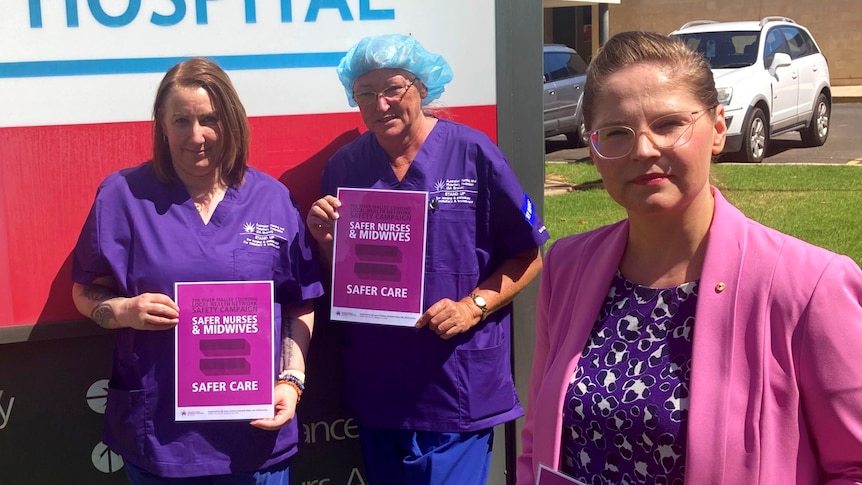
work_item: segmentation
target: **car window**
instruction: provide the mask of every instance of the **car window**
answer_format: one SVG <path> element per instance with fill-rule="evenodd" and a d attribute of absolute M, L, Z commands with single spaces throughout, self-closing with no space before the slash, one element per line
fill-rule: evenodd
<path fill-rule="evenodd" d="M 749 66 L 755 62 L 757 57 L 758 33 L 746 31 L 730 31 L 726 32 L 715 32 L 691 34 L 680 34 L 679 36 L 689 48 L 696 50 L 703 54 L 713 69 L 722 69 L 744 67 Z"/>
<path fill-rule="evenodd" d="M 789 48 L 779 28 L 771 28 L 767 34 L 764 49 L 764 59 L 765 67 L 767 67 L 771 64 L 775 54 L 778 53 L 783 53 L 790 54 Z"/>
<path fill-rule="evenodd" d="M 798 28 L 789 26 L 782 26 L 780 29 L 787 43 L 791 57 L 795 59 L 809 55 L 819 52 L 809 35 L 804 31 Z"/>
<path fill-rule="evenodd" d="M 579 75 L 585 74 L 587 67 L 585 62 L 576 53 L 568 52 L 544 52 L 544 65 L 545 81 L 548 82 L 560 80 Z"/>

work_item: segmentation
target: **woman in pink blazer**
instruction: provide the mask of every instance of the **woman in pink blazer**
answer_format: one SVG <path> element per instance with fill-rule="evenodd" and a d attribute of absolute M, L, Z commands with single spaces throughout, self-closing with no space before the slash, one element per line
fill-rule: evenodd
<path fill-rule="evenodd" d="M 679 42 L 654 33 L 627 32 L 612 37 L 589 67 L 584 101 L 586 121 L 591 130 L 591 154 L 609 195 L 628 211 L 626 221 L 556 241 L 546 255 L 537 305 L 537 336 L 517 478 L 519 485 L 533 485 L 542 464 L 590 484 L 658 483 L 675 484 L 862 484 L 862 270 L 851 260 L 755 223 L 727 202 L 709 182 L 710 159 L 722 151 L 726 133 L 724 106 L 718 103 L 712 75 L 705 61 Z"/>

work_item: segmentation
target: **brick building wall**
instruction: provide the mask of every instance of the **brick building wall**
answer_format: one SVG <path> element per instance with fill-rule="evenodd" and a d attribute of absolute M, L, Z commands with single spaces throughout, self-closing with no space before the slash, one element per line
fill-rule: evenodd
<path fill-rule="evenodd" d="M 808 28 L 812 33 L 829 63 L 832 84 L 837 86 L 862 84 L 862 6 L 861 0 L 822 0 L 802 2 L 794 0 L 621 0 L 620 4 L 609 4 L 609 35 L 628 30 L 644 30 L 668 33 L 688 21 L 707 19 L 719 21 L 746 20 L 757 20 L 770 15 L 789 17 Z"/>

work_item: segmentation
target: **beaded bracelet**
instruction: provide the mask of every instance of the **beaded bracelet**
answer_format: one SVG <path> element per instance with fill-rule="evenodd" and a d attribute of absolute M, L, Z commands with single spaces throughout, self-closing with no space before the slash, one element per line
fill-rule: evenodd
<path fill-rule="evenodd" d="M 290 368 L 292 369 L 286 369 L 281 371 L 279 375 L 279 379 L 286 378 L 283 376 L 292 375 L 298 378 L 303 385 L 306 381 L 306 377 L 304 372 L 297 369 Z"/>
<path fill-rule="evenodd" d="M 304 383 L 294 375 L 281 373 L 278 378 L 275 385 L 284 384 L 288 385 L 295 389 L 297 393 L 297 403 L 299 402 L 305 389 Z"/>

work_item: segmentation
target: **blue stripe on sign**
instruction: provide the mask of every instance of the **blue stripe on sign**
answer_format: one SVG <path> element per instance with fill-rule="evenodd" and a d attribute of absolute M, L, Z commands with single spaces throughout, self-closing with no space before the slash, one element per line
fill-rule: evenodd
<path fill-rule="evenodd" d="M 159 58 L 96 59 L 18 62 L 0 63 L 0 78 L 13 78 L 125 74 L 162 73 L 189 57 L 163 57 Z M 224 70 L 245 70 L 295 68 L 335 67 L 345 54 L 345 52 L 324 52 L 320 53 L 303 53 L 205 56 L 217 62 Z"/>

